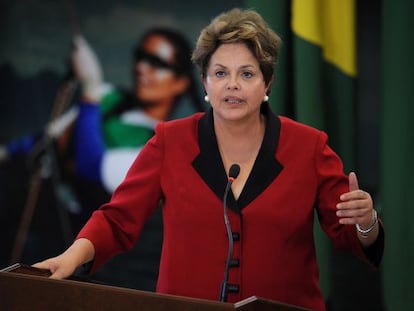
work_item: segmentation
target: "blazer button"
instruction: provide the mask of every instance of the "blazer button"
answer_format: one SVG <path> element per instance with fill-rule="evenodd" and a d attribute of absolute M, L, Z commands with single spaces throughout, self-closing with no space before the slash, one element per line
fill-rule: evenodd
<path fill-rule="evenodd" d="M 230 260 L 230 267 L 239 267 L 240 265 L 240 259 L 236 259 L 234 258 Z"/>
<path fill-rule="evenodd" d="M 239 241 L 240 239 L 240 233 L 236 232 L 232 232 L 232 235 L 233 241 Z"/>
<path fill-rule="evenodd" d="M 227 291 L 230 293 L 239 293 L 240 289 L 239 285 L 237 284 L 227 284 Z"/>

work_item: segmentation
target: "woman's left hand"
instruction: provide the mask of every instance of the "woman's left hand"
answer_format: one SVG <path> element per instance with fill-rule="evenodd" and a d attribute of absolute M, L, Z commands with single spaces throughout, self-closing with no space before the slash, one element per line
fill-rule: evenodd
<path fill-rule="evenodd" d="M 342 224 L 359 224 L 363 228 L 369 228 L 374 223 L 374 218 L 373 201 L 370 194 L 360 189 L 359 188 L 357 177 L 355 173 L 351 172 L 349 175 L 349 192 L 342 194 L 340 197 L 341 202 L 337 204 L 337 211 L 336 213 L 339 218 L 339 222 Z"/>

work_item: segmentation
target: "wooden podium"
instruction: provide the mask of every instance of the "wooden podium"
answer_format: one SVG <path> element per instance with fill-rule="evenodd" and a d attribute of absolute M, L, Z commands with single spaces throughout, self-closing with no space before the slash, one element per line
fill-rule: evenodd
<path fill-rule="evenodd" d="M 75 310 L 79 311 L 88 310 L 97 310 L 101 311 L 110 310 L 123 310 L 159 311 L 163 310 L 174 311 L 190 311 L 194 310 L 203 311 L 217 310 L 268 311 L 283 311 L 306 310 L 301 308 L 257 297 L 251 297 L 236 303 L 228 303 L 170 295 L 166 295 L 157 293 L 84 282 L 74 279 L 56 280 L 48 278 L 49 272 L 20 264 L 15 264 L 0 271 L 0 298 L 1 310 L 9 311 L 42 310 Z"/>

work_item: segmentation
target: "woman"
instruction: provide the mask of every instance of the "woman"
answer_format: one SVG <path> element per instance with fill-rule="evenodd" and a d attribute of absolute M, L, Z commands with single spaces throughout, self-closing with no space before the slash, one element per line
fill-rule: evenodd
<path fill-rule="evenodd" d="M 164 241 L 157 288 L 157 292 L 209 299 L 218 299 L 226 263 L 228 244 L 223 216 L 223 198 L 228 179 L 227 173 L 234 162 L 240 166 L 240 172 L 231 187 L 227 202 L 233 245 L 233 255 L 228 275 L 227 300 L 233 302 L 252 296 L 258 296 L 316 310 L 326 310 L 318 282 L 318 273 L 313 236 L 313 217 L 315 207 L 321 225 L 336 247 L 348 250 L 377 266 L 383 247 L 383 231 L 369 194 L 359 189 L 356 174 L 345 175 L 339 158 L 327 144 L 327 135 L 322 132 L 284 117 L 274 116 L 267 102 L 274 66 L 277 61 L 280 39 L 255 11 L 234 9 L 218 16 L 201 32 L 192 60 L 200 66 L 203 82 L 211 108 L 206 114 L 198 113 L 188 118 L 159 124 L 155 135 L 145 146 L 129 171 L 125 180 L 115 192 L 110 202 L 95 212 L 74 243 L 65 253 L 36 265 L 51 270 L 53 279 L 68 277 L 77 266 L 91 261 L 93 272 L 114 254 L 129 249 L 139 235 L 145 221 L 155 209 L 159 200 L 163 199 Z"/>

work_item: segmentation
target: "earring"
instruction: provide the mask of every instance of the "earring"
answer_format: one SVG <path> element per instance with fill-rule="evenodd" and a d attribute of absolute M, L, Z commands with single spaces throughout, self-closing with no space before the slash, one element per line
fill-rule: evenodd
<path fill-rule="evenodd" d="M 265 95 L 263 100 L 264 102 L 268 102 L 269 98 L 268 95 Z"/>
<path fill-rule="evenodd" d="M 205 95 L 204 97 L 204 101 L 208 103 L 209 102 L 209 98 L 208 95 Z"/>

